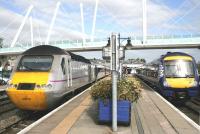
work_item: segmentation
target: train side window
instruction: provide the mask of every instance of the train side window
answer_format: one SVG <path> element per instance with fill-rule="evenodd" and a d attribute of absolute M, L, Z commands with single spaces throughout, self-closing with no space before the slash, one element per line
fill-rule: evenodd
<path fill-rule="evenodd" d="M 62 58 L 61 65 L 62 71 L 64 75 L 66 74 L 65 67 L 66 69 L 65 65 L 65 61 L 64 58 Z"/>

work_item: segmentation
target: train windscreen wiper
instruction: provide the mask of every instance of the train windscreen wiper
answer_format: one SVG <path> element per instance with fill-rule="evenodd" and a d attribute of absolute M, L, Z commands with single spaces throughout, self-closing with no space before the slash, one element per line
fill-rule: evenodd
<path fill-rule="evenodd" d="M 195 76 L 192 74 L 191 74 L 184 75 L 188 78 L 193 78 Z"/>
<path fill-rule="evenodd" d="M 34 70 L 32 68 L 24 65 L 22 66 L 26 68 L 24 69 L 22 70 Z"/>

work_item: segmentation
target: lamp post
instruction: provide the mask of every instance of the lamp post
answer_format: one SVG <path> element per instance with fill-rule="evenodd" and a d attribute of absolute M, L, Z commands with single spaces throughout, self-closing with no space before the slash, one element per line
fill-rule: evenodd
<path fill-rule="evenodd" d="M 108 42 L 106 46 L 104 47 L 103 48 L 102 55 L 103 59 L 107 60 L 111 60 L 112 78 L 112 128 L 115 133 L 117 130 L 117 86 L 118 72 L 119 72 L 121 67 L 118 65 L 117 64 L 117 60 L 120 65 L 120 60 L 125 58 L 125 48 L 129 47 L 127 46 L 132 46 L 130 38 L 120 38 L 120 34 L 118 35 L 118 39 L 116 34 L 112 34 L 111 37 L 112 38 L 108 38 Z M 122 39 L 128 39 L 127 42 L 126 46 L 120 46 L 120 40 Z M 117 38 L 119 43 L 117 47 Z M 117 52 L 118 50 L 118 54 L 117 56 Z"/>
<path fill-rule="evenodd" d="M 131 46 L 132 48 L 131 39 L 130 37 L 126 38 L 121 38 L 120 36 L 120 32 L 118 35 L 119 50 L 119 66 L 120 78 L 121 80 L 122 74 L 122 61 L 124 60 L 125 56 L 125 49 L 129 49 Z M 121 46 L 121 43 L 125 40 L 127 40 L 127 44 L 125 46 Z M 121 63 L 120 61 L 121 59 Z"/>

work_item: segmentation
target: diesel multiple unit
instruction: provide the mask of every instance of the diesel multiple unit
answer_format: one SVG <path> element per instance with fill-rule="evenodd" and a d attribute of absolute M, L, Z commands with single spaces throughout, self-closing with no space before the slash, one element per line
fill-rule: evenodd
<path fill-rule="evenodd" d="M 159 59 L 155 60 L 149 64 L 146 65 L 143 69 L 139 69 L 137 70 L 138 76 L 150 82 L 159 89 L 159 92 L 166 97 L 170 99 L 179 99 L 193 97 L 198 95 L 199 89 L 199 77 L 198 72 L 197 65 L 194 58 L 191 56 L 187 54 L 179 52 L 169 52 L 166 54 L 161 56 Z"/>

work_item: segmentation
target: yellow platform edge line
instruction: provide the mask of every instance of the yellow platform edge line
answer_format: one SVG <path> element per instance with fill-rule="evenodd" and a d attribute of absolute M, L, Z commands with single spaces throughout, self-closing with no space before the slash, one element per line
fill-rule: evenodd
<path fill-rule="evenodd" d="M 58 124 L 50 133 L 51 134 L 64 134 L 68 133 L 68 132 L 70 129 L 79 118 L 84 111 L 90 106 L 92 100 L 91 99 L 90 95 L 88 95 L 82 102 L 78 107 L 73 110 Z"/>

